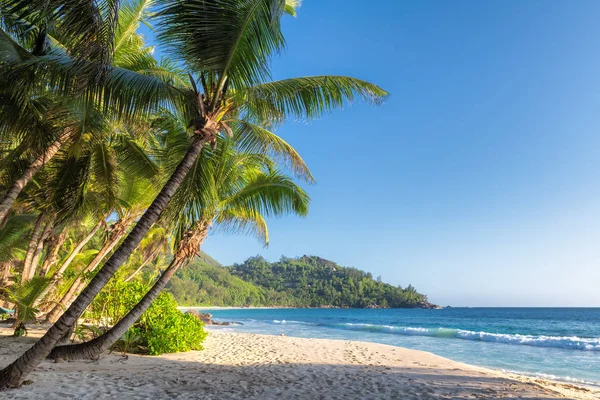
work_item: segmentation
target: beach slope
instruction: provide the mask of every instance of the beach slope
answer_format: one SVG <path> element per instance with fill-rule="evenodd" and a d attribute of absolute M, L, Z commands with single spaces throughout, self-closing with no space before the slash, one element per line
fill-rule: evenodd
<path fill-rule="evenodd" d="M 205 343 L 205 350 L 154 357 L 148 356 L 131 356 L 124 358 L 117 354 L 104 355 L 99 361 L 54 363 L 46 360 L 29 378 L 33 382 L 21 388 L 0 393 L 1 399 L 63 399 L 67 398 L 88 399 L 276 399 L 496 399 L 600 399 L 600 391 L 588 388 L 508 374 L 458 363 L 428 353 L 379 344 L 348 341 L 298 338 L 235 333 L 211 332 Z M 44 332 L 40 329 L 32 329 L 28 338 L 12 338 L 10 328 L 0 328 L 0 367 L 5 366 L 25 350 Z"/>

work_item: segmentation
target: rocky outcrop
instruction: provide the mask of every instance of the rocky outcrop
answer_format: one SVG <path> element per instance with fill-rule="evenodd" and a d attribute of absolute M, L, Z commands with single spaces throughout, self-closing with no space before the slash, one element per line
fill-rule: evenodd
<path fill-rule="evenodd" d="M 417 302 L 416 308 L 427 309 L 441 309 L 442 307 L 438 305 L 423 301 L 418 303 Z"/>
<path fill-rule="evenodd" d="M 187 313 L 197 318 L 201 321 L 206 325 L 225 326 L 231 325 L 232 323 L 230 322 L 220 322 L 212 320 L 212 315 L 209 313 L 201 313 L 197 311 L 193 310 L 188 310 Z M 235 324 L 242 324 L 240 323 L 233 323 Z"/>

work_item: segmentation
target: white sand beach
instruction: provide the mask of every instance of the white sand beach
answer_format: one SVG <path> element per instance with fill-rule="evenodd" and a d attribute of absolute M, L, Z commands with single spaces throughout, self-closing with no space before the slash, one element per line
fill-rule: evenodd
<path fill-rule="evenodd" d="M 277 399 L 545 399 L 600 399 L 600 391 L 596 389 L 514 375 L 458 363 L 429 353 L 373 343 L 218 332 L 212 331 L 205 343 L 205 350 L 159 356 L 130 356 L 126 358 L 114 353 L 105 355 L 98 361 L 57 363 L 45 361 L 27 378 L 33 381 L 21 388 L 0 392 L 1 399 Z M 13 338 L 11 329 L 2 326 L 0 330 L 0 366 L 5 366 L 30 346 L 44 331 L 40 328 L 32 328 L 27 338 Z"/>

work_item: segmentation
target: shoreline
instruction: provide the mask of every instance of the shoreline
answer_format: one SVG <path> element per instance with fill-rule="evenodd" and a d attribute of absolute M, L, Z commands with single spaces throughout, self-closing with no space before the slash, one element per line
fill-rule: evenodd
<path fill-rule="evenodd" d="M 368 342 L 324 339 L 312 339 L 242 333 L 219 332 L 209 328 L 210 333 L 204 344 L 205 350 L 154 356 L 129 355 L 126 359 L 115 353 L 103 355 L 100 360 L 56 363 L 45 361 L 28 378 L 34 382 L 19 389 L 2 392 L 5 399 L 59 399 L 69 398 L 92 399 L 117 398 L 132 399 L 153 398 L 254 399 L 289 398 L 304 399 L 314 398 L 377 399 L 400 398 L 409 400 L 424 399 L 499 399 L 503 398 L 542 399 L 566 398 L 580 400 L 600 399 L 600 390 L 591 387 L 514 374 L 456 362 L 427 352 Z M 27 338 L 6 337 L 13 332 L 7 327 L 0 328 L 0 367 L 5 366 L 30 346 L 44 332 L 43 328 L 33 326 Z"/>

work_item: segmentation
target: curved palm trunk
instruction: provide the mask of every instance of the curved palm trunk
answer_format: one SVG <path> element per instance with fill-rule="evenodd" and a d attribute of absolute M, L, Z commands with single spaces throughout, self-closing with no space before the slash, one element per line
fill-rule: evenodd
<path fill-rule="evenodd" d="M 51 267 L 57 262 L 58 258 L 59 252 L 67 237 L 67 233 L 68 232 L 64 231 L 54 236 L 50 240 L 50 244 L 48 247 L 48 253 L 43 262 L 42 267 L 40 271 L 40 276 L 46 276 Z"/>
<path fill-rule="evenodd" d="M 54 275 L 53 280 L 42 293 L 39 298 L 40 301 L 46 297 L 51 290 L 55 290 L 63 283 L 62 275 L 67 268 L 84 247 L 104 224 L 105 222 L 103 217 L 92 229 L 77 245 L 69 255 Z M 53 306 L 44 308 L 43 313 L 48 312 L 54 308 Z M 51 260 L 50 267 L 56 261 L 56 257 L 53 262 Z M 49 267 L 48 265 L 47 269 L 42 271 L 45 275 Z M 64 243 L 65 237 L 60 244 Z"/>
<path fill-rule="evenodd" d="M 60 277 L 75 258 L 81 251 L 86 244 L 90 241 L 97 232 L 105 223 L 105 219 L 103 217 L 84 238 L 80 241 L 60 267 L 57 272 L 58 277 L 59 275 Z"/>
<path fill-rule="evenodd" d="M 10 274 L 10 270 L 11 264 L 10 262 L 2 262 L 4 263 L 0 263 L 0 284 L 3 286 L 8 286 Z"/>
<path fill-rule="evenodd" d="M 135 249 L 151 227 L 156 222 L 196 160 L 205 142 L 214 139 L 215 133 L 198 132 L 194 137 L 191 146 L 161 191 L 130 233 L 75 301 L 56 323 L 48 330 L 44 336 L 20 357 L 0 372 L 0 389 L 20 386 L 22 382 L 49 353 L 56 344 L 75 323 L 81 314 Z"/>
<path fill-rule="evenodd" d="M 31 265 L 29 271 L 29 275 L 27 279 L 28 280 L 32 279 L 35 275 L 44 246 L 45 241 L 47 240 L 50 235 L 51 230 L 53 226 L 52 221 L 48 221 L 38 241 L 31 261 Z"/>
<path fill-rule="evenodd" d="M 146 258 L 141 264 L 129 277 L 123 281 L 128 282 L 136 276 L 149 262 L 155 259 L 158 255 L 160 251 L 160 248 L 157 248 L 157 249 L 153 251 L 151 255 Z"/>
<path fill-rule="evenodd" d="M 4 219 L 8 214 L 13 204 L 20 193 L 27 185 L 36 173 L 41 169 L 44 164 L 54 157 L 63 145 L 71 137 L 71 132 L 65 130 L 54 143 L 47 148 L 45 152 L 37 157 L 25 170 L 21 176 L 9 189 L 0 202 L 0 221 Z"/>
<path fill-rule="evenodd" d="M 83 276 L 79 276 L 71 286 L 67 292 L 45 317 L 45 321 L 52 323 L 56 322 L 64 309 L 70 306 L 76 295 L 85 287 L 86 282 Z M 119 242 L 125 234 L 126 230 L 121 230 L 109 240 L 106 242 L 102 248 L 89 265 L 83 270 L 82 275 L 94 271 L 108 253 L 109 254 Z M 62 277 L 59 278 L 55 286 L 59 286 L 62 282 Z"/>
<path fill-rule="evenodd" d="M 173 259 L 169 266 L 142 299 L 135 305 L 131 311 L 109 330 L 100 336 L 88 342 L 72 345 L 66 345 L 55 347 L 47 358 L 56 359 L 80 360 L 89 359 L 96 359 L 106 350 L 119 340 L 122 336 L 139 318 L 151 305 L 174 274 L 183 264 L 185 260 L 179 259 Z"/>
<path fill-rule="evenodd" d="M 21 278 L 22 284 L 33 277 L 32 272 L 33 260 L 44 225 L 45 215 L 43 211 L 38 217 L 33 228 L 26 255 L 24 262 L 23 267 Z"/>
<path fill-rule="evenodd" d="M 200 222 L 194 228 L 190 228 L 179 243 L 173 259 L 168 267 L 145 295 L 133 308 L 128 314 L 115 324 L 112 328 L 102 335 L 88 342 L 74 345 L 57 346 L 47 358 L 76 360 L 81 359 L 95 359 L 99 357 L 101 353 L 109 348 L 120 339 L 125 332 L 134 325 L 139 318 L 151 305 L 178 269 L 192 258 L 198 254 L 201 245 L 205 239 L 208 233 L 208 223 Z"/>

